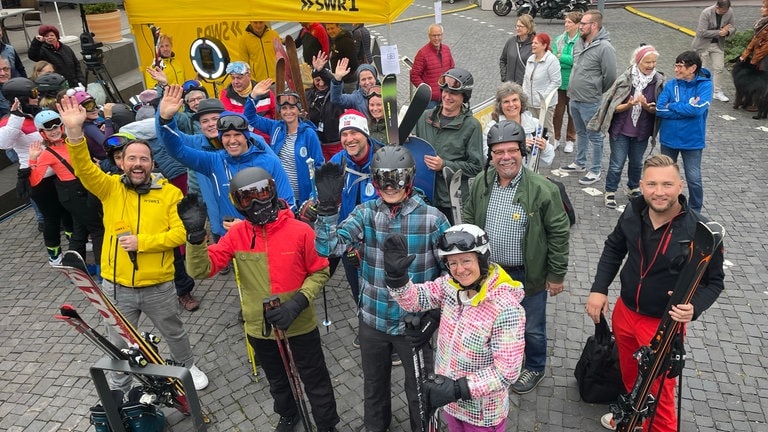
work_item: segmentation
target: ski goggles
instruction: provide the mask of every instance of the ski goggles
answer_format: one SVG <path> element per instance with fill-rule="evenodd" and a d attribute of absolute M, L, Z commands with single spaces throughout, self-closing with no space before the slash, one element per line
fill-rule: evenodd
<path fill-rule="evenodd" d="M 246 119 L 238 115 L 225 115 L 220 117 L 217 122 L 217 131 L 223 132 L 232 130 L 239 131 L 244 131 L 248 130 L 248 123 Z"/>
<path fill-rule="evenodd" d="M 254 202 L 262 205 L 270 203 L 276 195 L 276 186 L 273 179 L 263 179 L 240 188 L 231 192 L 230 197 L 233 203 L 238 210 L 248 210 Z"/>
<path fill-rule="evenodd" d="M 443 233 L 438 243 L 439 248 L 444 251 L 450 251 L 455 248 L 464 252 L 471 251 L 477 247 L 488 243 L 487 235 L 483 235 L 478 238 L 474 235 L 465 231 L 449 231 Z"/>
<path fill-rule="evenodd" d="M 187 92 L 191 90 L 192 89 L 201 88 L 202 86 L 200 82 L 196 80 L 186 80 L 182 85 L 183 92 Z"/>
<path fill-rule="evenodd" d="M 402 168 L 390 169 L 378 168 L 372 172 L 372 179 L 376 187 L 380 190 L 384 190 L 387 188 L 392 188 L 396 190 L 400 190 L 405 189 L 411 185 L 415 172 L 415 168 Z"/>
<path fill-rule="evenodd" d="M 56 118 L 58 119 L 52 119 L 44 123 L 43 124 L 41 130 L 47 131 L 51 131 L 57 128 L 59 128 L 63 126 L 63 124 L 60 118 Z"/>
<path fill-rule="evenodd" d="M 365 95 L 366 99 L 369 99 L 373 97 L 382 97 L 382 92 L 381 87 L 377 85 L 370 88 L 366 96 Z"/>
<path fill-rule="evenodd" d="M 38 88 L 35 87 L 30 90 L 29 97 L 31 99 L 37 99 L 39 95 L 39 93 Z"/>
<path fill-rule="evenodd" d="M 457 78 L 448 74 L 443 74 L 438 80 L 438 84 L 439 88 L 443 90 L 447 90 L 457 92 L 461 92 L 468 89 L 471 89 L 471 86 L 464 86 L 461 81 Z"/>
<path fill-rule="evenodd" d="M 97 109 L 97 104 L 94 99 L 88 99 L 79 104 L 88 112 L 96 111 Z"/>
<path fill-rule="evenodd" d="M 103 147 L 107 152 L 116 150 L 120 150 L 128 144 L 136 140 L 135 136 L 129 133 L 124 132 L 122 133 L 118 133 L 111 135 L 104 140 Z"/>
<path fill-rule="evenodd" d="M 280 108 L 284 106 L 295 107 L 300 106 L 300 102 L 298 96 L 294 94 L 282 94 L 277 96 L 277 104 Z"/>

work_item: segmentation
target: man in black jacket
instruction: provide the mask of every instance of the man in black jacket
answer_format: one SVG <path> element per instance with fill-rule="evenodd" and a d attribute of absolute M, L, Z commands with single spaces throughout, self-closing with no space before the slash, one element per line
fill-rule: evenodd
<path fill-rule="evenodd" d="M 356 51 L 355 42 L 351 34 L 336 23 L 326 23 L 325 25 L 330 41 L 330 49 L 329 60 L 332 71 L 336 70 L 336 66 L 339 60 L 347 57 L 349 70 L 356 71 L 359 65 Z M 343 78 L 344 84 L 344 89 L 346 93 L 353 92 L 357 85 L 357 77 L 349 74 Z"/>
<path fill-rule="evenodd" d="M 620 368 L 624 385 L 627 391 L 631 390 L 638 373 L 638 364 L 632 355 L 641 347 L 649 344 L 659 325 L 678 275 L 674 269 L 687 249 L 685 242 L 693 240 L 696 225 L 702 218 L 688 207 L 682 191 L 684 185 L 679 168 L 672 159 L 664 155 L 655 155 L 645 160 L 640 186 L 643 196 L 632 199 L 620 217 L 614 230 L 607 238 L 586 306 L 586 312 L 594 322 L 599 322 L 601 313 L 606 313 L 608 308 L 608 288 L 621 267 L 621 291 L 612 315 L 613 330 L 618 348 Z M 723 251 L 722 246 L 713 255 L 699 286 L 689 303 L 673 305 L 669 313 L 673 320 L 683 323 L 692 321 L 713 304 L 724 288 Z M 663 380 L 663 388 L 656 406 L 654 430 L 677 430 L 674 396 L 676 381 L 673 377 Z M 614 427 L 611 413 L 600 419 L 606 428 Z M 658 394 L 658 380 L 651 389 L 652 394 Z M 626 255 L 626 264 L 620 266 Z"/>

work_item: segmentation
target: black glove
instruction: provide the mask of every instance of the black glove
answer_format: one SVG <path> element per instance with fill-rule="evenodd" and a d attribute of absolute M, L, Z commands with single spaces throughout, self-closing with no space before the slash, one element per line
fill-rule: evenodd
<path fill-rule="evenodd" d="M 467 379 L 462 377 L 456 380 L 440 375 L 436 375 L 431 374 L 428 379 L 424 382 L 423 386 L 426 408 L 430 416 L 438 408 L 461 399 L 470 401 L 471 397 Z"/>
<path fill-rule="evenodd" d="M 409 282 L 408 268 L 415 258 L 415 255 L 407 255 L 408 248 L 405 236 L 398 233 L 392 233 L 387 235 L 384 242 L 383 249 L 385 268 L 385 280 L 387 287 L 394 288 L 399 288 L 404 286 Z"/>
<path fill-rule="evenodd" d="M 265 312 L 265 316 L 268 321 L 280 329 L 285 331 L 305 308 L 309 305 L 309 301 L 302 293 L 298 292 L 290 299 L 279 306 Z"/>
<path fill-rule="evenodd" d="M 204 201 L 199 201 L 197 193 L 190 193 L 180 201 L 177 207 L 179 216 L 183 223 L 187 233 L 187 241 L 192 244 L 201 244 L 205 240 L 206 232 L 205 226 L 207 215 L 207 207 Z"/>
<path fill-rule="evenodd" d="M 303 203 L 300 207 L 296 215 L 297 219 L 310 225 L 313 226 L 317 218 L 317 202 L 313 199 L 310 198 Z"/>
<path fill-rule="evenodd" d="M 405 336 L 413 348 L 418 349 L 431 341 L 432 336 L 439 326 L 441 313 L 439 309 L 433 309 L 426 312 L 417 314 L 409 314 L 404 318 L 405 326 Z"/>
<path fill-rule="evenodd" d="M 325 163 L 318 169 L 316 169 L 315 180 L 318 198 L 317 211 L 317 215 L 324 216 L 328 216 L 338 213 L 338 209 L 341 199 L 341 195 L 344 184 L 344 174 L 339 164 L 329 163 Z"/>

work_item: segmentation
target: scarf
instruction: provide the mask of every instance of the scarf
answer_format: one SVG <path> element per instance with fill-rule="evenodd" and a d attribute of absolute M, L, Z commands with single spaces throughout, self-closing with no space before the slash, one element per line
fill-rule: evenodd
<path fill-rule="evenodd" d="M 646 75 L 639 71 L 636 64 L 633 64 L 631 72 L 632 84 L 634 91 L 633 97 L 637 98 L 642 95 L 643 92 L 646 87 L 653 79 L 656 73 L 656 69 L 652 70 L 650 74 Z M 636 127 L 639 118 L 642 112 L 642 107 L 639 103 L 632 106 L 631 118 L 634 127 Z"/>

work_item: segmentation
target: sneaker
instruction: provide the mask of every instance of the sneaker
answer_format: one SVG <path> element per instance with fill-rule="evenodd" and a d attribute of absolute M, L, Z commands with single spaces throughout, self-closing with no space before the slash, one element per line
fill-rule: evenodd
<path fill-rule="evenodd" d="M 192 376 L 193 382 L 196 390 L 198 391 L 206 388 L 209 384 L 209 380 L 206 374 L 200 370 L 197 366 L 193 364 L 189 369 Z"/>
<path fill-rule="evenodd" d="M 574 151 L 575 143 L 572 141 L 566 141 L 563 151 L 565 153 L 571 153 Z"/>
<path fill-rule="evenodd" d="M 721 90 L 716 90 L 713 95 L 713 99 L 716 99 L 723 102 L 728 102 L 729 100 L 730 99 L 726 96 L 724 94 Z"/>
<path fill-rule="evenodd" d="M 512 384 L 511 388 L 515 393 L 520 394 L 526 394 L 534 390 L 544 377 L 544 371 L 532 371 L 524 369 L 517 381 L 513 384 Z"/>
<path fill-rule="evenodd" d="M 606 207 L 610 209 L 616 209 L 617 207 L 617 203 L 615 199 L 615 193 L 613 192 L 605 192 L 604 200 L 605 204 Z"/>
<path fill-rule="evenodd" d="M 356 336 L 353 341 L 352 345 L 356 348 L 360 348 L 359 338 L 360 337 Z"/>
<path fill-rule="evenodd" d="M 601 175 L 598 171 L 598 173 L 587 172 L 587 174 L 583 177 L 579 179 L 579 183 L 583 185 L 590 185 L 595 183 L 600 180 L 601 176 Z"/>
<path fill-rule="evenodd" d="M 289 417 L 281 416 L 277 426 L 274 430 L 274 432 L 293 432 L 299 424 L 301 420 L 300 416 L 298 414 L 293 417 Z"/>
<path fill-rule="evenodd" d="M 601 417 L 601 423 L 603 427 L 609 430 L 616 430 L 616 427 L 613 420 L 613 414 L 611 413 L 607 413 Z"/>
<path fill-rule="evenodd" d="M 638 188 L 633 188 L 627 192 L 627 195 L 630 199 L 642 196 L 642 193 L 640 189 Z"/>
<path fill-rule="evenodd" d="M 392 366 L 397 366 L 402 365 L 402 361 L 398 353 L 394 352 L 393 352 L 391 356 L 391 362 Z"/>
<path fill-rule="evenodd" d="M 198 309 L 200 304 L 198 300 L 193 297 L 191 293 L 187 293 L 178 297 L 179 303 L 183 306 L 185 310 L 190 311 L 194 311 Z"/>
<path fill-rule="evenodd" d="M 222 268 L 218 274 L 221 275 L 226 275 L 230 273 L 231 271 L 231 264 L 228 264 L 226 267 Z"/>
<path fill-rule="evenodd" d="M 577 164 L 575 162 L 565 166 L 561 166 L 560 170 L 566 172 L 584 172 L 586 171 L 586 167 L 582 167 Z"/>
<path fill-rule="evenodd" d="M 59 255 L 55 257 L 51 257 L 49 256 L 48 260 L 48 264 L 51 266 L 57 266 L 61 265 L 61 261 L 62 259 L 61 255 Z"/>

